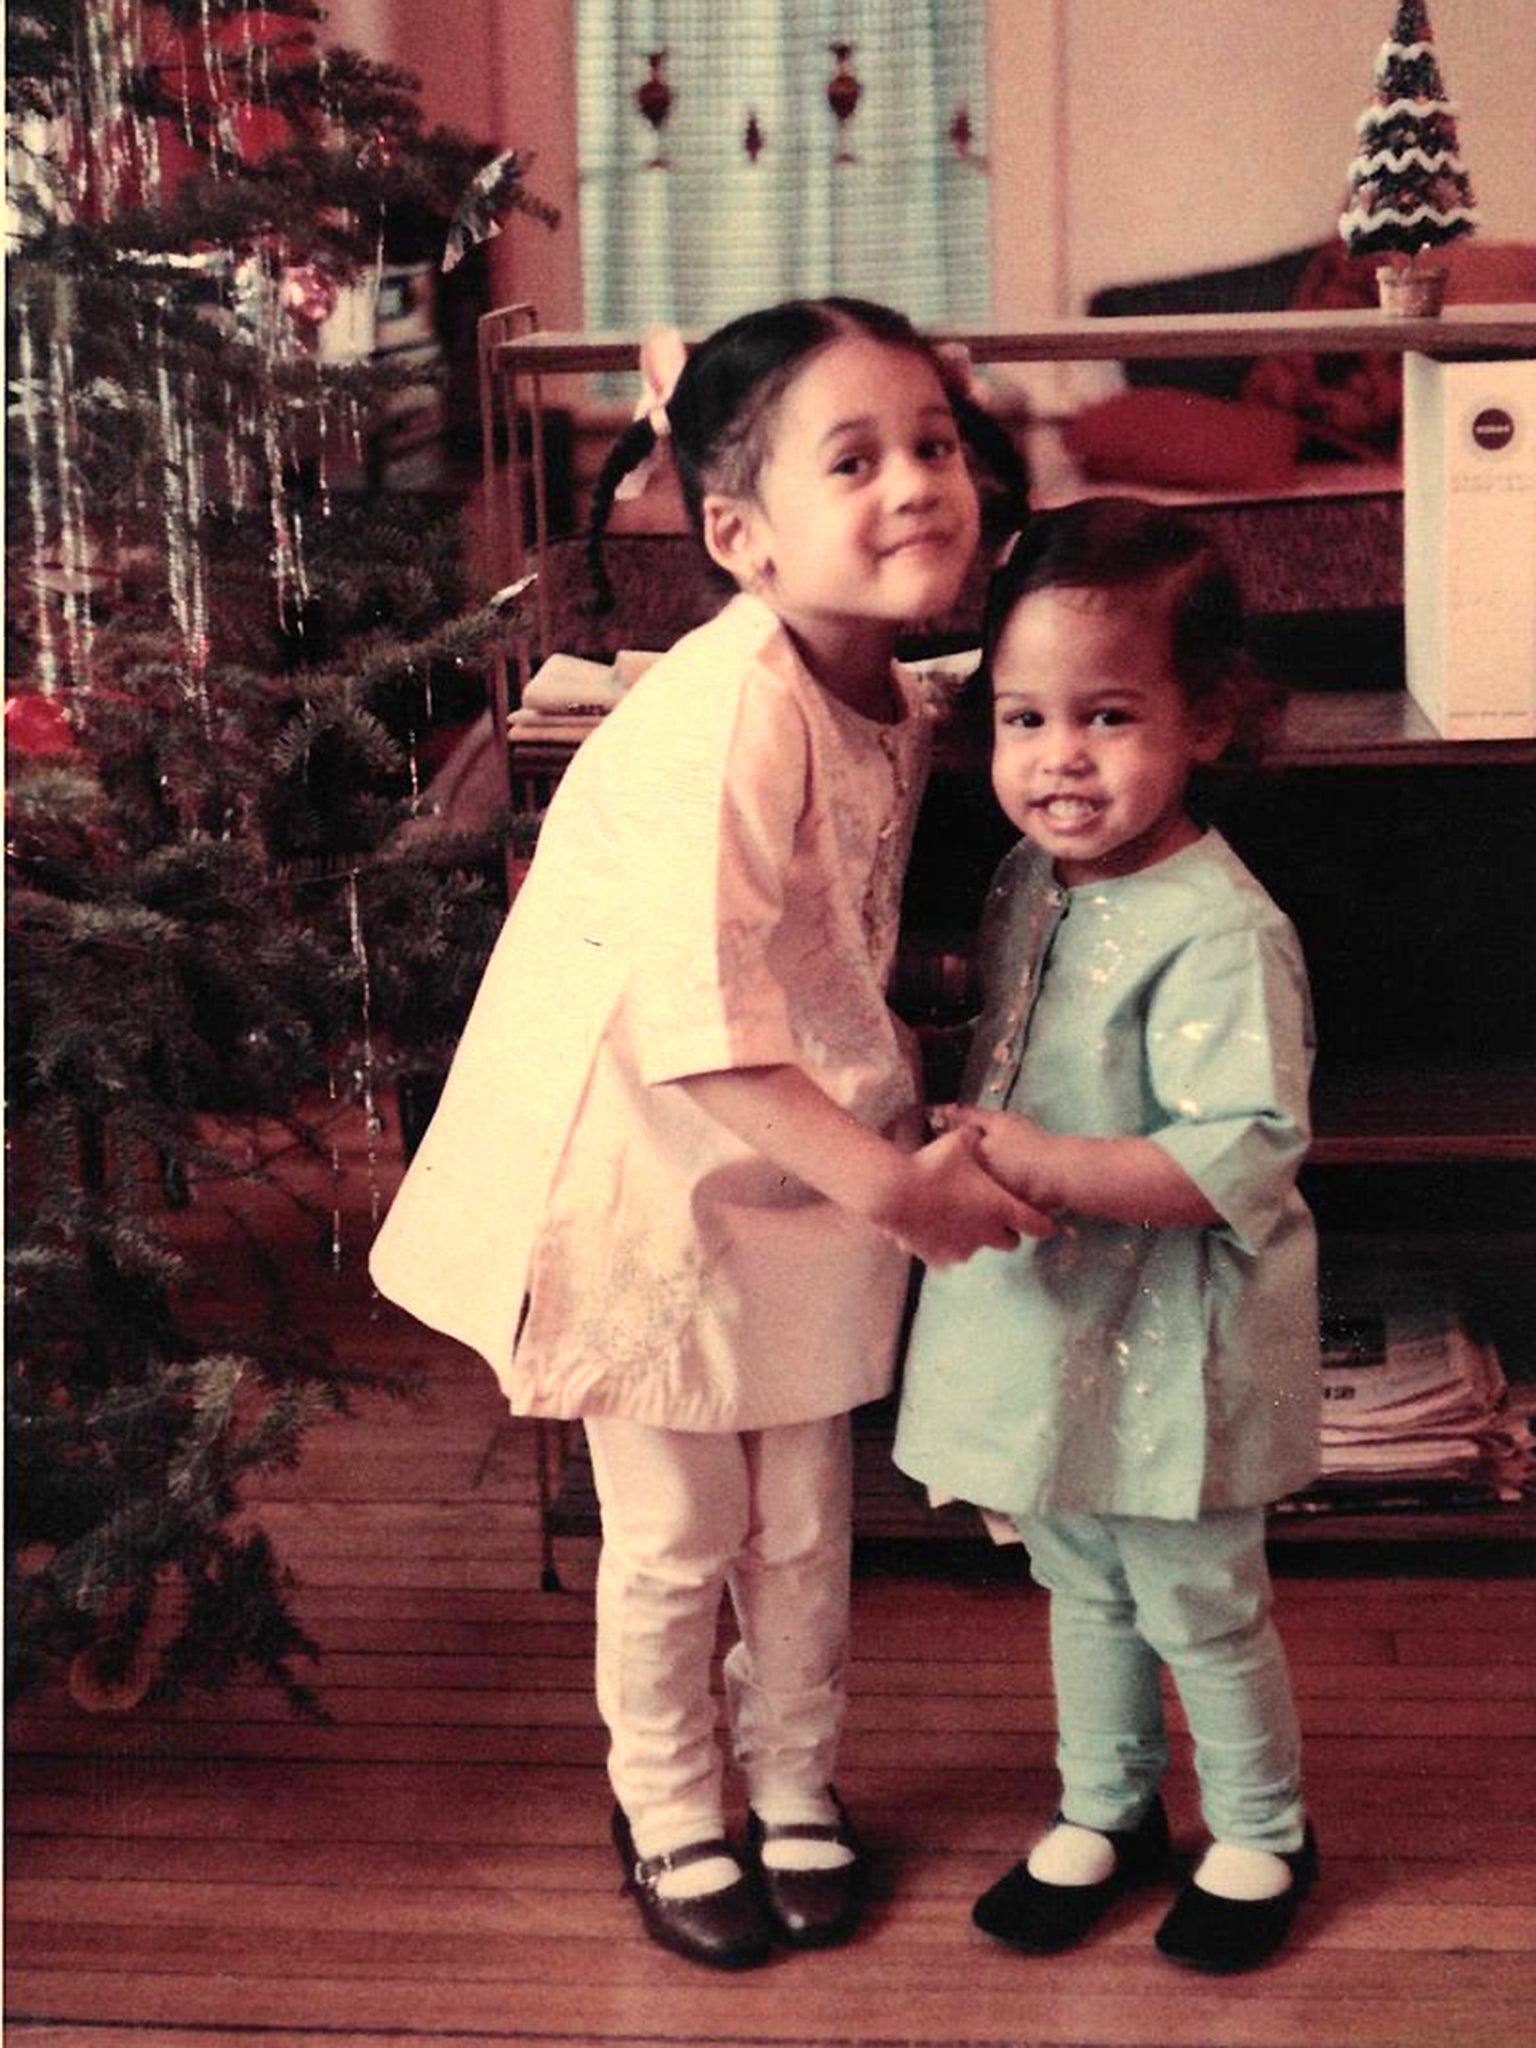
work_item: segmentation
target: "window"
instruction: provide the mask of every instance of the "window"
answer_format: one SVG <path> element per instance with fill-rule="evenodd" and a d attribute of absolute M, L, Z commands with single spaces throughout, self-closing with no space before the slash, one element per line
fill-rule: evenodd
<path fill-rule="evenodd" d="M 579 0 L 578 113 L 586 324 L 589 329 L 634 329 L 662 321 L 705 330 L 754 305 L 794 295 L 842 291 L 893 303 L 921 324 L 979 322 L 989 315 L 987 182 L 980 152 L 985 131 L 985 0 L 653 0 Z M 841 122 L 828 99 L 833 74 L 840 74 Z"/>

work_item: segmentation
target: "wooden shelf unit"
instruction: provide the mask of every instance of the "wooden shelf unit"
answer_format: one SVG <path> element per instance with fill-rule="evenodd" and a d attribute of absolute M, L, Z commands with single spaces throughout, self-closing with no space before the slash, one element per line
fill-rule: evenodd
<path fill-rule="evenodd" d="M 1492 1174 L 1504 1203 L 1510 1173 L 1520 1176 L 1504 1239 L 1488 1255 L 1524 1273 L 1536 1266 L 1536 1031 L 1512 1037 L 1509 1014 L 1500 1014 L 1489 1053 L 1394 1052 L 1382 1058 L 1327 1057 L 1326 1033 L 1316 1096 L 1316 1137 L 1307 1173 L 1347 1185 L 1362 1172 L 1405 1185 L 1403 1222 L 1444 1246 L 1457 1240 L 1456 1216 L 1416 1212 L 1419 1177 L 1431 1176 L 1437 1201 Z M 1536 304 L 1453 308 L 1438 320 L 1400 320 L 1376 312 L 1216 315 L 1048 321 L 1025 330 L 952 329 L 937 338 L 963 340 L 977 364 L 1421 350 L 1434 355 L 1536 354 Z M 1399 777 L 1405 820 L 1436 786 L 1462 788 L 1485 771 L 1506 782 L 1510 774 L 1536 766 L 1536 741 L 1448 741 L 1439 736 L 1406 692 L 1308 689 L 1292 697 L 1263 779 L 1305 793 L 1302 815 L 1327 817 L 1329 790 Z M 533 308 L 511 306 L 481 321 L 480 357 L 487 507 L 494 552 L 511 581 L 549 544 L 539 427 L 544 377 L 636 369 L 638 337 L 540 332 Z M 1536 1533 L 1528 1508 L 1285 1517 L 1280 1529 L 1289 1540 L 1378 1538 L 1429 1543 L 1487 1532 L 1501 1540 Z M 517 801 L 544 802 L 594 719 L 572 718 L 518 725 L 509 737 L 508 774 Z M 1476 826 L 1444 851 L 1461 889 L 1499 891 L 1508 943 L 1531 951 L 1536 879 L 1481 867 Z M 531 411 L 530 458 L 499 469 L 495 457 L 497 421 Z M 552 651 L 536 587 L 533 624 L 512 649 L 523 682 L 533 654 Z M 935 778 L 952 782 L 979 772 L 979 764 L 941 755 Z M 505 666 L 499 679 L 498 729 L 505 734 L 513 683 Z M 1510 979 L 1516 1009 L 1534 984 L 1530 965 Z M 1356 903 L 1362 924 L 1412 912 Z M 1510 1293 L 1515 1320 L 1524 1326 L 1528 1288 L 1520 1280 Z M 1339 869 L 1338 895 L 1347 900 L 1352 870 Z M 1536 844 L 1536 782 L 1527 795 Z"/>

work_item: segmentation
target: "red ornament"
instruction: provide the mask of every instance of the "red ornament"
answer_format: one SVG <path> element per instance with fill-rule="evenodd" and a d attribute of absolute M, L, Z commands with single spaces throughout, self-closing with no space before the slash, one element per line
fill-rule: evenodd
<path fill-rule="evenodd" d="M 743 148 L 751 163 L 755 165 L 765 146 L 765 138 L 760 122 L 754 110 L 749 112 L 743 139 Z"/>
<path fill-rule="evenodd" d="M 6 698 L 4 708 L 6 750 L 23 759 L 60 759 L 78 752 L 76 736 L 59 699 L 36 692 L 27 692 Z"/>
<path fill-rule="evenodd" d="M 656 152 L 647 168 L 664 169 L 670 167 L 661 145 L 662 132 L 673 104 L 674 94 L 662 71 L 668 54 L 666 48 L 646 54 L 651 73 L 636 91 L 634 97 L 638 109 L 655 132 L 657 139 Z"/>
<path fill-rule="evenodd" d="M 839 145 L 833 160 L 837 165 L 856 161 L 846 144 L 843 131 L 855 112 L 862 94 L 862 86 L 850 66 L 855 46 L 848 42 L 835 42 L 828 46 L 838 65 L 827 86 L 827 99 L 838 125 Z"/>

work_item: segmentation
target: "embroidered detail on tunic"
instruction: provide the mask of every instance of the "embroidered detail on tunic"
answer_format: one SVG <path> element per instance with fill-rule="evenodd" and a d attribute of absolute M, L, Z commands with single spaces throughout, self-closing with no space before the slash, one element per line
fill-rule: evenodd
<path fill-rule="evenodd" d="M 618 1244 L 609 1267 L 609 1284 L 600 1290 L 588 1288 L 572 1295 L 566 1307 L 576 1332 L 570 1354 L 590 1360 L 599 1382 L 616 1382 L 674 1372 L 680 1343 L 695 1314 L 706 1284 L 706 1261 L 697 1242 L 676 1242 L 661 1246 L 631 1238 Z"/>
<path fill-rule="evenodd" d="M 865 938 L 872 958 L 879 959 L 897 917 L 907 850 L 905 833 L 900 829 L 909 814 L 909 799 L 912 783 L 912 751 L 900 728 L 886 728 L 878 734 L 878 746 L 891 777 L 891 794 L 884 816 L 876 830 L 861 909 Z"/>

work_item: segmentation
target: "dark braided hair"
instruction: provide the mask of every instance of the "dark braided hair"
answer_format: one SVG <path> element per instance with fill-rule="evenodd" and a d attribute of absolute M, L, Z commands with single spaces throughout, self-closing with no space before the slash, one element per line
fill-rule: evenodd
<path fill-rule="evenodd" d="M 1220 697 L 1234 721 L 1228 757 L 1256 760 L 1277 718 L 1284 693 L 1257 670 L 1246 652 L 1246 618 L 1237 579 L 1222 549 L 1206 531 L 1182 515 L 1131 497 L 1101 496 L 1077 501 L 1034 516 L 990 581 L 984 613 L 981 663 L 967 685 L 960 716 L 978 737 L 991 727 L 992 665 L 998 643 L 1017 605 L 1030 593 L 1053 588 L 1106 591 L 1140 587 L 1167 595 L 1173 670 L 1191 706 Z"/>
<path fill-rule="evenodd" d="M 982 470 L 983 534 L 998 537 L 1019 525 L 1028 512 L 1028 472 L 1013 438 L 960 388 L 955 371 L 902 313 L 871 301 L 835 296 L 816 300 L 796 299 L 743 315 L 715 331 L 689 355 L 666 407 L 675 467 L 691 527 L 702 543 L 704 497 L 714 490 L 745 497 L 751 494 L 769 451 L 772 426 L 778 404 L 810 357 L 839 338 L 862 335 L 917 356 L 934 370 L 951 404 L 959 433 Z M 603 540 L 618 484 L 654 450 L 658 439 L 647 418 L 627 427 L 610 452 L 594 485 L 587 540 L 590 578 L 597 608 L 611 609 L 612 591 L 603 558 Z"/>

